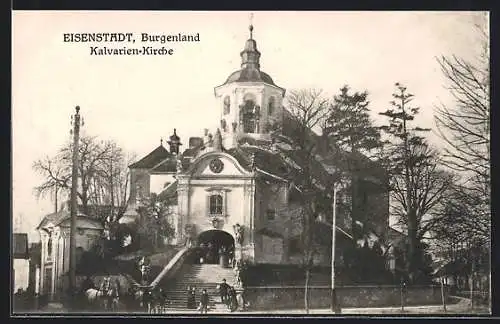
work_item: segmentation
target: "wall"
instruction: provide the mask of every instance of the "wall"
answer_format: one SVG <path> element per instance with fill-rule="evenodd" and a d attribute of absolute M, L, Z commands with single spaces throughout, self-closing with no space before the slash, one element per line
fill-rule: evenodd
<path fill-rule="evenodd" d="M 358 198 L 360 202 L 360 208 L 361 218 L 360 220 L 368 225 L 380 236 L 384 234 L 389 224 L 389 196 L 388 192 L 384 190 L 383 184 L 374 183 L 370 181 L 361 180 L 359 186 L 360 186 Z"/>
<path fill-rule="evenodd" d="M 163 190 L 166 186 L 166 183 L 173 183 L 175 180 L 173 174 L 151 174 L 150 177 L 149 192 L 158 194 L 163 191 Z"/>
<path fill-rule="evenodd" d="M 41 236 L 42 244 L 41 264 L 42 279 L 47 276 L 47 271 L 51 272 L 52 282 L 49 287 L 46 287 L 46 282 L 43 282 L 42 292 L 43 294 L 52 292 L 56 295 L 65 291 L 67 283 L 64 281 L 69 270 L 70 240 L 69 234 L 71 230 L 67 227 L 63 226 L 54 228 L 53 235 L 54 235 L 52 251 L 51 267 L 47 269 L 47 243 L 48 237 L 44 232 Z M 76 248 L 80 247 L 87 252 L 100 237 L 102 230 L 93 228 L 84 228 L 83 233 L 77 232 L 76 235 Z M 77 227 L 85 227 L 90 223 L 84 219 L 78 219 Z M 67 224 L 66 220 L 63 224 Z"/>
<path fill-rule="evenodd" d="M 147 169 L 130 169 L 130 184 L 131 182 L 130 191 L 130 202 L 135 203 L 137 199 L 140 199 L 140 197 L 147 196 L 149 195 L 150 183 L 150 177 Z"/>
<path fill-rule="evenodd" d="M 401 292 L 399 286 L 353 286 L 349 287 L 341 287 L 337 288 L 337 294 L 340 301 L 341 307 L 347 308 L 356 307 L 382 307 L 395 306 L 397 307 L 401 305 Z M 281 308 L 287 309 L 300 308 L 304 308 L 304 287 L 248 287 L 245 291 L 245 297 L 254 310 L 263 310 Z M 415 305 L 438 304 L 442 303 L 440 286 L 415 286 L 407 289 L 405 305 Z M 328 308 L 331 304 L 331 291 L 330 287 L 310 287 L 309 304 L 309 308 Z"/>
<path fill-rule="evenodd" d="M 261 263 L 281 263 L 286 261 L 288 253 L 286 244 L 290 226 L 290 216 L 286 200 L 286 185 L 281 182 L 274 182 L 268 183 L 263 180 L 259 180 L 256 185 L 255 204 L 255 228 L 257 232 L 262 229 L 267 229 L 280 234 L 284 237 L 282 238 L 277 237 L 273 238 L 261 234 L 256 236 L 256 262 Z M 271 220 L 268 217 L 267 212 L 269 209 L 275 211 L 275 218 Z M 270 187 L 274 186 L 274 192 Z"/>
<path fill-rule="evenodd" d="M 245 219 L 245 208 L 246 202 L 242 199 L 244 196 L 244 190 L 241 182 L 235 181 L 220 181 L 215 180 L 211 181 L 207 181 L 205 185 L 192 185 L 189 192 L 189 215 L 186 222 L 195 224 L 197 234 L 198 234 L 204 231 L 214 229 L 210 218 L 208 214 L 208 197 L 210 193 L 205 190 L 209 187 L 220 187 L 225 189 L 225 210 L 226 216 L 220 218 L 223 222 L 218 229 L 220 229 L 233 234 L 233 227 L 236 223 L 243 224 Z"/>
<path fill-rule="evenodd" d="M 23 259 L 13 259 L 14 275 L 14 292 L 17 292 L 19 288 L 20 289 L 27 290 L 29 283 L 29 260 Z"/>
<path fill-rule="evenodd" d="M 253 188 L 253 182 L 250 175 L 231 157 L 225 153 L 217 152 L 211 152 L 203 155 L 197 160 L 193 166 L 191 175 L 178 175 L 178 191 L 179 195 L 178 204 L 179 217 L 182 223 L 179 228 L 184 230 L 185 224 L 195 224 L 196 235 L 197 234 L 214 228 L 209 212 L 209 196 L 212 194 L 219 194 L 223 196 L 223 215 L 216 218 L 220 221 L 217 228 L 234 235 L 233 226 L 237 223 L 246 227 L 245 231 L 248 234 L 252 224 L 250 215 L 253 215 L 253 206 L 250 206 L 252 202 L 250 193 Z M 213 173 L 209 168 L 209 164 L 214 158 L 218 158 L 223 162 L 224 166 L 221 172 L 217 174 Z M 245 241 L 249 240 L 251 235 L 245 235 Z"/>
<path fill-rule="evenodd" d="M 283 239 L 279 238 L 274 238 L 266 236 L 262 236 L 262 256 L 256 261 L 271 264 L 279 264 L 283 262 L 284 255 L 283 250 Z"/>
<path fill-rule="evenodd" d="M 388 193 L 371 193 L 368 197 L 368 203 L 366 208 L 368 220 L 371 224 L 378 235 L 383 235 L 387 229 L 389 225 L 389 197 Z"/>
<path fill-rule="evenodd" d="M 234 137 L 232 125 L 235 121 L 238 125 L 237 133 L 241 133 L 242 129 L 239 124 L 239 106 L 243 104 L 243 101 L 246 94 L 250 93 L 254 95 L 256 101 L 256 105 L 260 106 L 260 110 L 261 116 L 259 122 L 259 128 L 263 134 L 253 134 L 250 136 L 257 138 L 266 138 L 268 132 L 265 128 L 268 122 L 274 123 L 282 121 L 282 111 L 283 89 L 263 83 L 258 82 L 243 85 L 238 82 L 215 88 L 217 104 L 219 107 L 219 116 L 226 121 L 227 129 L 226 133 L 221 129 L 225 147 L 228 148 L 235 146 L 235 142 L 230 139 Z M 226 115 L 223 114 L 224 106 L 224 97 L 230 96 L 230 113 Z M 270 117 L 268 113 L 268 103 L 271 96 L 275 99 L 274 112 Z"/>

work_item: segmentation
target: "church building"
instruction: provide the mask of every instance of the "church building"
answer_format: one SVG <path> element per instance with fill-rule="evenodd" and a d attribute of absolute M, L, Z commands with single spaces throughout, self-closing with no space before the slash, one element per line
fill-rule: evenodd
<path fill-rule="evenodd" d="M 260 62 L 261 54 L 253 37 L 253 26 L 250 26 L 250 34 L 241 53 L 241 67 L 213 90 L 219 111 L 214 111 L 220 121 L 220 127 L 213 131 L 205 129 L 203 136 L 189 138 L 186 148 L 175 128 L 165 148 L 163 143 L 143 158 L 129 166 L 131 177 L 130 199 L 125 213 L 120 222 L 126 224 L 135 223 L 139 217 L 137 211 L 142 199 L 154 193 L 162 197 L 174 198 L 173 212 L 169 217 L 175 231 L 175 237 L 170 243 L 180 245 L 198 245 L 202 243 L 225 244 L 234 244 L 236 256 L 256 264 L 296 264 L 302 261 L 299 244 L 303 228 L 301 221 L 300 189 L 294 183 L 290 176 L 291 170 L 301 164 L 284 156 L 272 138 L 272 132 L 278 130 L 286 136 L 286 132 L 293 132 L 293 118 L 283 105 L 285 90 L 274 82 L 270 75 L 262 71 Z M 361 198 L 367 217 L 363 220 L 353 220 L 348 213 L 339 212 L 337 219 L 338 240 L 353 240 L 354 226 L 360 223 L 371 228 L 381 236 L 388 227 L 388 196 L 383 173 L 376 167 L 367 169 L 375 172 L 357 177 L 358 181 L 363 181 Z M 319 189 L 325 180 L 333 177 L 337 169 L 336 150 L 335 146 L 325 142 L 322 155 L 318 157 L 314 172 Z M 317 264 L 329 264 L 331 242 L 326 241 L 323 252 L 316 256 Z M 320 219 L 327 228 L 331 228 L 331 212 Z M 348 202 L 349 198 L 341 196 L 339 202 Z M 314 135 L 318 141 L 325 141 L 320 135 Z"/>

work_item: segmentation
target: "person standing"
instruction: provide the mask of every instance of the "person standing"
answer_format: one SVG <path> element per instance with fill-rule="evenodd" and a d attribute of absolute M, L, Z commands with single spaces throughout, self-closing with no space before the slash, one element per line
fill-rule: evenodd
<path fill-rule="evenodd" d="M 219 284 L 219 291 L 222 303 L 227 303 L 228 293 L 228 289 L 231 287 L 226 283 L 226 279 L 223 279 L 221 284 Z"/>
<path fill-rule="evenodd" d="M 110 308 L 112 301 L 112 296 L 111 277 L 108 275 L 106 275 L 101 283 L 100 288 L 101 295 L 103 299 L 104 305 L 104 309 L 107 310 Z"/>
<path fill-rule="evenodd" d="M 209 296 L 206 289 L 203 289 L 202 293 L 200 297 L 200 311 L 203 315 L 204 312 L 205 314 L 208 312 L 208 308 Z"/>
<path fill-rule="evenodd" d="M 232 267 L 234 268 L 234 248 L 230 248 L 228 252 L 228 264 Z"/>
<path fill-rule="evenodd" d="M 187 300 L 187 308 L 190 309 L 195 309 L 196 307 L 196 291 L 195 287 L 188 287 L 187 295 L 188 293 Z"/>

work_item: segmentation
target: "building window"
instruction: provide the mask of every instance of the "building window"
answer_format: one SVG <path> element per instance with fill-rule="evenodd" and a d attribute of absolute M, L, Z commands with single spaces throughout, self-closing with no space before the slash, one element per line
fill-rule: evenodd
<path fill-rule="evenodd" d="M 218 195 L 211 195 L 209 199 L 209 207 L 210 215 L 222 215 L 223 213 L 223 198 L 222 196 L 217 194 Z"/>
<path fill-rule="evenodd" d="M 227 95 L 224 99 L 224 110 L 223 108 L 224 115 L 226 115 L 230 113 L 230 97 L 228 96 Z"/>
<path fill-rule="evenodd" d="M 53 247 L 52 244 L 53 246 L 52 240 L 52 236 L 49 236 L 47 244 L 47 249 L 46 258 L 47 260 L 51 260 Z"/>
<path fill-rule="evenodd" d="M 274 113 L 275 107 L 275 101 L 274 97 L 270 97 L 269 99 L 268 106 L 268 114 L 271 115 Z"/>
<path fill-rule="evenodd" d="M 275 220 L 276 216 L 276 212 L 275 209 L 267 209 L 266 213 L 267 217 L 267 220 Z"/>

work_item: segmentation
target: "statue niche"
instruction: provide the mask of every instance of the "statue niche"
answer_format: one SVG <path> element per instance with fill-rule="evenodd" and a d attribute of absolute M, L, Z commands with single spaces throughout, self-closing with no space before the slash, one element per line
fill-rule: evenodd
<path fill-rule="evenodd" d="M 235 239 L 238 244 L 242 245 L 244 240 L 244 230 L 243 226 L 237 223 L 233 227 L 235 235 Z"/>
<path fill-rule="evenodd" d="M 227 132 L 227 124 L 225 119 L 222 119 L 221 122 L 221 127 L 223 131 L 223 132 Z"/>
<path fill-rule="evenodd" d="M 224 99 L 223 107 L 223 111 L 224 115 L 226 115 L 230 113 L 230 100 L 229 96 L 226 96 Z"/>

